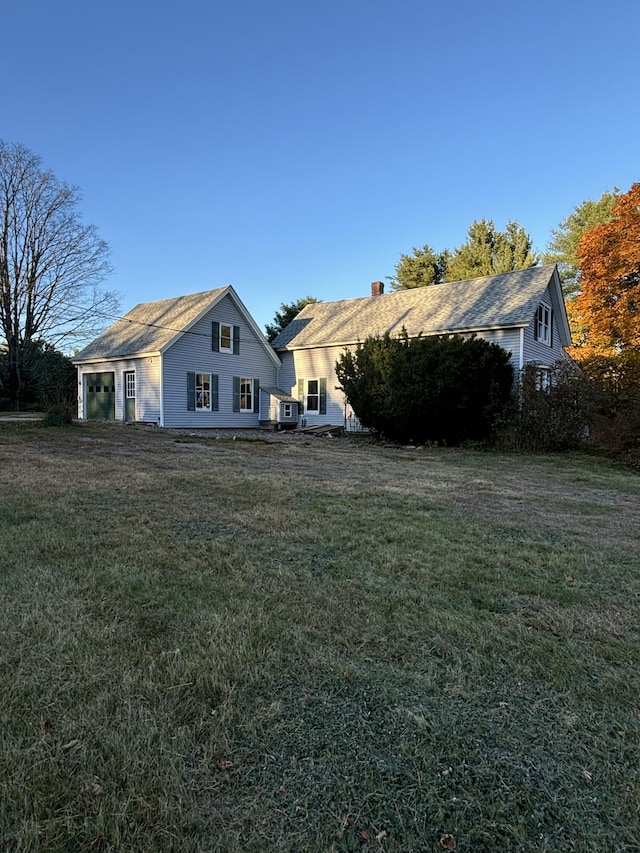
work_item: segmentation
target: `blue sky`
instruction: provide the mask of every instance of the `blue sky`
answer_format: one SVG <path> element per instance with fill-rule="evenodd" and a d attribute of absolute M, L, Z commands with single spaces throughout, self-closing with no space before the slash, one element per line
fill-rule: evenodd
<path fill-rule="evenodd" d="M 233 0 L 18 0 L 3 5 L 3 90 L 0 138 L 28 146 L 59 178 L 82 189 L 82 215 L 111 244 L 114 273 L 104 285 L 120 292 L 123 313 L 138 303 L 232 284 L 262 328 L 281 304 L 309 294 L 325 301 L 367 295 L 371 281 L 392 275 L 400 254 L 429 242 L 437 250 L 462 244 L 473 219 L 491 218 L 501 230 L 513 218 L 526 228 L 539 251 L 545 248 L 552 230 L 578 204 L 616 186 L 625 191 L 640 178 L 640 72 L 637 59 L 640 6 L 637 0 L 504 2 L 433 3 L 426 0 Z"/>

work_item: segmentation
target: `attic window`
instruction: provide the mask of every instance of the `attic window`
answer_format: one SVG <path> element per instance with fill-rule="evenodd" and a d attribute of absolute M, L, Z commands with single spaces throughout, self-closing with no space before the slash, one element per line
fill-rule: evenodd
<path fill-rule="evenodd" d="M 548 345 L 551 345 L 551 334 L 552 312 L 551 308 L 545 304 L 540 304 L 537 311 L 535 325 L 536 339 Z"/>
<path fill-rule="evenodd" d="M 231 325 L 220 323 L 220 350 L 230 352 L 232 351 L 232 327 Z"/>

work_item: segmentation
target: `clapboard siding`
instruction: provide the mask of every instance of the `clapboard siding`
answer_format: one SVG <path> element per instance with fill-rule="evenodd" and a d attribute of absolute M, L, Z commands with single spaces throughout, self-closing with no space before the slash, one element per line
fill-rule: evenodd
<path fill-rule="evenodd" d="M 510 360 L 515 372 L 519 371 L 520 351 L 520 339 L 521 333 L 519 328 L 506 328 L 500 329 L 483 331 L 476 334 L 476 337 L 480 338 L 488 342 L 497 344 L 507 351 L 511 356 Z"/>
<path fill-rule="evenodd" d="M 109 372 L 114 372 L 115 388 L 115 420 L 124 420 L 124 372 L 134 371 L 136 378 L 136 420 L 160 423 L 160 396 L 159 392 L 160 360 L 158 356 L 145 357 L 95 362 L 78 366 L 78 413 L 81 418 L 86 418 L 85 383 L 84 378 L 87 374 Z"/>
<path fill-rule="evenodd" d="M 339 383 L 335 371 L 336 362 L 345 348 L 340 346 L 281 353 L 283 365 L 280 374 L 280 387 L 297 398 L 298 379 L 326 379 L 326 413 L 304 411 L 302 415 L 307 425 L 328 424 L 340 425 L 344 423 L 345 411 L 345 395 L 336 387 Z"/>
<path fill-rule="evenodd" d="M 233 376 L 258 379 L 261 385 L 273 386 L 277 385 L 277 365 L 271 358 L 230 297 L 226 296 L 209 312 L 202 317 L 187 333 L 179 337 L 162 356 L 164 427 L 238 427 L 258 427 L 260 418 L 260 412 L 240 413 L 233 411 Z M 219 410 L 214 412 L 187 411 L 187 376 L 188 372 L 218 374 Z M 226 352 L 213 352 L 212 347 L 212 321 L 238 326 L 240 330 L 240 346 L 238 355 Z"/>
<path fill-rule="evenodd" d="M 552 342 L 551 346 L 535 339 L 536 316 L 532 317 L 530 324 L 526 327 L 524 335 L 524 363 L 535 362 L 543 366 L 549 366 L 561 359 L 567 358 L 566 353 L 560 343 L 561 339 L 557 321 L 557 312 L 553 309 L 552 316 Z M 554 309 L 548 289 L 540 303 Z"/>

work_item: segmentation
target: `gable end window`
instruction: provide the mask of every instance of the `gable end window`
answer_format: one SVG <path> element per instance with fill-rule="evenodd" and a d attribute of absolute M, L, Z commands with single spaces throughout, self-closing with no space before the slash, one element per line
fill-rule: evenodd
<path fill-rule="evenodd" d="M 534 338 L 537 340 L 550 346 L 552 345 L 552 310 L 548 305 L 540 304 L 537 311 L 534 326 Z"/>
<path fill-rule="evenodd" d="M 205 373 L 187 372 L 187 410 L 204 412 L 209 411 L 218 411 L 218 376 L 214 374 Z"/>
<path fill-rule="evenodd" d="M 240 327 L 236 325 L 212 321 L 212 351 L 238 355 L 240 351 Z"/>

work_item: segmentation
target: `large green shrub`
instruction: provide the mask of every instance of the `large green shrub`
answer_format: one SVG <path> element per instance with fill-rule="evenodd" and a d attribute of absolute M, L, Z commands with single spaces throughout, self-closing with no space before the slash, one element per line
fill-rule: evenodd
<path fill-rule="evenodd" d="M 513 372 L 508 353 L 497 345 L 477 338 L 464 338 L 458 335 L 421 337 L 410 339 L 405 333 L 394 339 L 389 335 L 368 338 L 353 351 L 345 351 L 337 362 L 336 370 L 340 385 L 356 415 L 364 426 L 393 441 L 457 445 L 468 440 L 485 441 L 491 438 L 497 420 L 510 397 L 513 383 Z"/>

